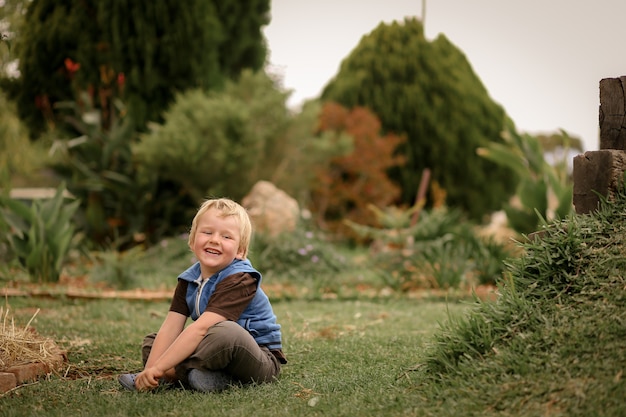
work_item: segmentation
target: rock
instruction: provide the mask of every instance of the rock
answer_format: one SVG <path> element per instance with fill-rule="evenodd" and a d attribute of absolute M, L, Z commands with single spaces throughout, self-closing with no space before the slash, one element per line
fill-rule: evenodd
<path fill-rule="evenodd" d="M 281 233 L 286 232 L 294 231 L 297 226 L 300 211 L 299 206 L 296 200 L 270 182 L 266 181 L 259 181 L 253 187 L 249 194 L 242 199 L 242 206 L 246 208 L 253 224 L 255 232 L 262 233 L 266 233 L 271 236 L 275 236 Z"/>

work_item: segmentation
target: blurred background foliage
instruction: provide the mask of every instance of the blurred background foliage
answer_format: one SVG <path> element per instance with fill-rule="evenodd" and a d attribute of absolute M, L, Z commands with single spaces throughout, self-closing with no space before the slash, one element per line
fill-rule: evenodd
<path fill-rule="evenodd" d="M 98 107 L 106 112 L 107 102 L 114 96 L 123 99 L 137 129 L 142 130 L 148 121 L 160 121 L 162 111 L 171 103 L 176 92 L 192 88 L 215 89 L 221 87 L 225 80 L 236 77 L 243 68 L 261 69 L 264 65 L 266 50 L 260 27 L 269 23 L 269 0 L 252 0 L 245 2 L 192 0 L 184 3 L 170 0 L 155 2 L 143 0 L 130 3 L 123 0 L 106 1 L 37 0 L 21 3 L 27 5 L 15 37 L 15 53 L 19 77 L 4 79 L 3 88 L 17 104 L 20 117 L 26 121 L 36 136 L 47 127 L 63 128 L 54 109 L 54 103 L 75 99 L 78 92 L 89 91 Z"/>
<path fill-rule="evenodd" d="M 518 132 L 502 107 L 492 100 L 463 53 L 443 35 L 427 41 L 419 19 L 381 24 L 362 38 L 318 98 L 303 104 L 301 110 L 287 107 L 290 92 L 283 88 L 280 77 L 266 68 L 267 46 L 261 29 L 270 22 L 270 0 L 162 2 L 5 0 L 0 12 L 0 183 L 4 196 L 17 187 L 58 187 L 62 182 L 78 206 L 71 221 L 86 253 L 94 253 L 89 265 L 109 264 L 112 285 L 129 286 L 128 264 L 186 232 L 194 212 L 204 197 L 226 196 L 240 201 L 258 180 L 269 180 L 299 202 L 304 218 L 297 231 L 278 240 L 257 236 L 252 253 L 255 261 L 272 273 L 312 278 L 360 269 L 382 272 L 384 284 L 401 290 L 421 286 L 439 288 L 496 281 L 508 245 L 479 238 L 476 229 L 488 223 L 493 213 L 510 207 L 515 198 L 544 194 L 546 184 L 561 197 L 556 211 L 524 197 L 522 210 L 560 215 L 572 206 L 565 196 L 571 188 L 568 167 L 551 168 L 564 152 L 580 149 L 580 141 L 562 132 L 540 138 Z M 7 265 L 20 266 L 6 239 L 0 243 L 0 254 Z M 486 155 L 497 149 L 515 157 L 515 164 L 504 164 Z M 358 266 L 346 258 L 333 256 L 346 250 L 360 252 Z M 540 172 L 521 169 L 531 158 L 539 159 Z M 426 172 L 431 173 L 428 190 L 420 195 L 419 186 Z M 534 224 L 511 222 L 523 234 L 540 223 Z M 4 222 L 0 228 L 8 237 L 17 231 Z M 386 214 L 394 213 L 396 224 L 391 226 Z M 2 205 L 6 216 L 11 216 L 11 205 Z M 523 144 L 533 144 L 532 153 L 524 152 Z M 76 261 L 71 253 L 58 256 Z"/>
<path fill-rule="evenodd" d="M 406 159 L 406 164 L 391 171 L 391 178 L 401 186 L 401 202 L 410 206 L 415 201 L 421 173 L 424 169 L 431 169 L 433 179 L 446 190 L 448 204 L 461 208 L 472 218 L 481 221 L 483 216 L 499 208 L 502 202 L 512 195 L 517 179 L 508 168 L 499 166 L 476 155 L 475 148 L 494 142 L 502 142 L 500 135 L 507 118 L 503 108 L 491 99 L 482 83 L 461 51 L 442 34 L 433 41 L 426 40 L 420 20 L 407 18 L 404 22 L 382 23 L 369 34 L 364 36 L 356 47 L 341 64 L 339 71 L 322 92 L 322 100 L 334 100 L 346 107 L 363 106 L 372 110 L 380 119 L 383 133 L 405 134 L 407 139 L 398 150 Z M 484 191 L 488 183 L 490 192 Z"/>
<path fill-rule="evenodd" d="M 273 81 L 262 71 L 255 73 L 245 69 L 237 82 L 228 82 L 223 90 L 211 92 L 195 89 L 179 94 L 172 105 L 164 114 L 164 123 L 151 125 L 150 131 L 142 136 L 134 148 L 134 153 L 141 168 L 142 175 L 149 176 L 156 174 L 159 181 L 169 182 L 183 195 L 196 202 L 209 195 L 226 195 L 239 201 L 247 194 L 258 179 L 270 178 L 274 169 L 284 157 L 285 149 L 282 144 L 289 121 L 289 115 L 285 103 L 287 95 L 275 88 Z"/>

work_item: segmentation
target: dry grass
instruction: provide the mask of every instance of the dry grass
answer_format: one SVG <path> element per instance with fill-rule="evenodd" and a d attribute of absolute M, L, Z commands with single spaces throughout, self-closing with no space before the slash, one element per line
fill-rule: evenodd
<path fill-rule="evenodd" d="M 30 325 L 33 320 L 39 311 L 38 309 L 24 328 L 16 327 L 14 320 L 9 314 L 9 310 L 5 310 L 0 306 L 0 371 L 5 370 L 13 366 L 31 363 L 42 363 L 47 365 L 51 365 L 58 360 L 58 353 L 56 350 L 56 346 L 51 339 L 40 336 Z"/>

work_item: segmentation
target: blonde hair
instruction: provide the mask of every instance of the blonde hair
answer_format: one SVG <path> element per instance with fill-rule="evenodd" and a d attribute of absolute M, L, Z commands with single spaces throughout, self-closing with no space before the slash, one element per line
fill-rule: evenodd
<path fill-rule="evenodd" d="M 230 199 L 226 198 L 207 199 L 202 205 L 201 205 L 193 219 L 188 240 L 188 245 L 192 247 L 197 232 L 198 220 L 204 213 L 211 209 L 215 209 L 219 211 L 221 217 L 235 216 L 238 222 L 240 230 L 240 240 L 238 250 L 243 253 L 244 260 L 247 256 L 252 234 L 252 227 L 250 219 L 246 210 L 241 205 Z"/>

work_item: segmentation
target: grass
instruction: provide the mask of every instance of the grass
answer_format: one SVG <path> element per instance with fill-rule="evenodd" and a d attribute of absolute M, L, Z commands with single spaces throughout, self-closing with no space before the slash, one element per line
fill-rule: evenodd
<path fill-rule="evenodd" d="M 42 415 L 53 416 L 131 416 L 148 415 L 155 416 L 178 415 L 184 410 L 184 415 L 205 415 L 209 409 L 212 416 L 261 416 L 330 415 L 336 416 L 401 414 L 422 402 L 413 392 L 411 369 L 418 360 L 422 346 L 448 314 L 460 314 L 469 307 L 461 303 L 426 302 L 403 299 L 368 301 L 281 301 L 273 305 L 283 327 L 286 351 L 289 360 L 278 383 L 253 387 L 240 387 L 220 394 L 210 395 L 179 391 L 152 393 L 133 393 L 121 391 L 115 378 L 117 374 L 141 369 L 139 346 L 144 335 L 157 329 L 169 304 L 114 300 L 82 301 L 17 298 L 10 300 L 10 308 L 17 319 L 28 320 L 36 308 L 40 309 L 33 326 L 69 351 L 69 363 L 61 374 L 21 388 L 0 397 L 0 416 Z"/>
<path fill-rule="evenodd" d="M 525 255 L 511 260 L 500 285 L 498 300 L 487 302 L 441 302 L 433 298 L 418 300 L 397 295 L 360 298 L 352 293 L 329 300 L 309 295 L 305 298 L 282 298 L 273 303 L 285 334 L 285 349 L 290 361 L 277 383 L 259 386 L 238 387 L 213 396 L 184 391 L 133 393 L 121 391 L 115 379 L 116 374 L 140 369 L 139 345 L 144 334 L 158 329 L 168 304 L 117 300 L 81 301 L 69 299 L 12 298 L 10 307 L 24 324 L 40 309 L 34 324 L 40 334 L 54 338 L 69 354 L 70 361 L 63 373 L 0 396 L 0 415 L 157 416 L 177 415 L 280 416 L 328 415 L 337 416 L 622 416 L 626 415 L 626 260 L 626 196 L 621 194 L 613 204 L 606 204 L 594 216 L 574 216 L 546 227 L 539 235 L 523 245 Z M 333 276 L 340 286 L 354 277 Z"/>
<path fill-rule="evenodd" d="M 574 416 L 626 416 L 626 385 L 623 375 L 626 365 L 626 275 L 624 271 L 626 250 L 626 198 L 621 196 L 615 204 L 606 205 L 595 216 L 579 216 L 551 225 L 525 245 L 526 255 L 511 261 L 508 275 L 500 287 L 501 295 L 495 303 L 483 303 L 464 316 L 450 321 L 436 334 L 426 351 L 418 379 L 429 395 L 429 402 L 439 402 L 444 409 L 462 408 L 466 415 L 491 415 L 534 416 L 551 415 Z"/>

